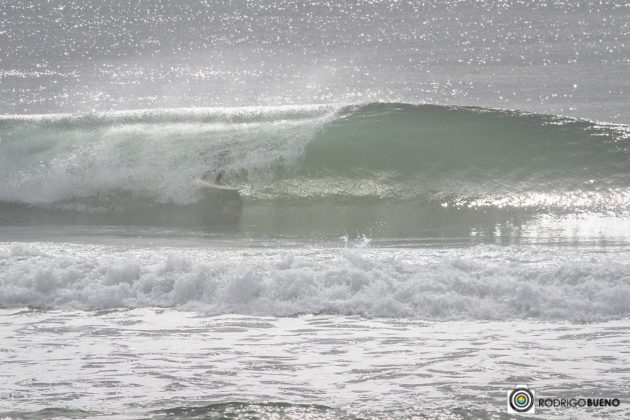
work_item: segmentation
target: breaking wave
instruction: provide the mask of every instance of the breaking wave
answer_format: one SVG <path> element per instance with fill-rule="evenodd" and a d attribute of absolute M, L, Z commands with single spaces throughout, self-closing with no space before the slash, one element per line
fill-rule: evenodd
<path fill-rule="evenodd" d="M 556 248 L 508 248 L 488 246 L 449 250 L 403 250 L 336 248 L 320 249 L 248 249 L 246 258 L 240 249 L 216 249 L 210 253 L 203 249 L 168 248 L 140 249 L 90 245 L 5 243 L 0 245 L 0 298 L 0 308 L 30 307 L 95 310 L 146 307 L 166 307 L 220 314 L 228 313 L 285 316 L 304 314 L 331 314 L 436 320 L 459 319 L 514 319 L 523 318 L 586 321 L 624 318 L 630 316 L 630 267 L 627 252 L 606 254 L 584 250 L 578 253 L 568 253 Z"/>
<path fill-rule="evenodd" d="M 504 207 L 572 211 L 624 211 L 630 204 L 630 130 L 625 126 L 603 124 L 554 116 L 477 108 L 381 103 L 350 106 L 317 105 L 309 106 L 151 110 L 73 115 L 20 115 L 0 117 L 0 202 L 23 204 L 48 208 L 74 206 L 89 211 L 111 203 L 118 194 L 127 194 L 152 203 L 172 203 L 186 205 L 199 201 L 198 186 L 192 181 L 205 171 L 225 169 L 227 181 L 237 187 L 247 202 L 264 200 L 375 199 L 416 200 L 450 207 Z"/>

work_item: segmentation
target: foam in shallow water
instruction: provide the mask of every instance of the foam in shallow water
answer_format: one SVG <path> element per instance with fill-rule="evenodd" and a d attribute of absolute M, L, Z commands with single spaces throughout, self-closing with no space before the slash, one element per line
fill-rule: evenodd
<path fill-rule="evenodd" d="M 144 309 L 97 312 L 63 311 L 20 311 L 0 309 L 0 333 L 3 339 L 0 363 L 11 368 L 3 373 L 4 386 L 0 392 L 0 413 L 31 414 L 52 404 L 70 412 L 83 409 L 83 415 L 107 414 L 127 418 L 165 417 L 176 415 L 185 418 L 235 416 L 232 418 L 269 418 L 280 415 L 284 418 L 397 418 L 413 416 L 454 419 L 475 417 L 490 418 L 505 413 L 505 392 L 516 383 L 528 383 L 544 396 L 561 398 L 602 396 L 628 398 L 624 385 L 630 378 L 623 368 L 630 362 L 624 345 L 630 327 L 627 320 L 588 324 L 553 323 L 518 320 L 511 322 L 421 322 L 404 319 L 366 319 L 338 316 L 308 316 L 284 318 L 233 315 L 211 316 L 171 310 Z M 583 415 L 625 417 L 629 409 L 622 404 L 619 408 L 581 411 Z M 559 409 L 544 410 L 545 418 L 563 418 L 567 412 Z"/>

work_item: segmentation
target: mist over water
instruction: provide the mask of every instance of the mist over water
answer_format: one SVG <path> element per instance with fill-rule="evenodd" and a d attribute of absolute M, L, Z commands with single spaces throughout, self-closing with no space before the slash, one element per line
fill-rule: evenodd
<path fill-rule="evenodd" d="M 615 1 L 524 2 L 518 1 L 428 1 L 308 2 L 285 0 L 271 2 L 147 1 L 95 1 L 7 2 L 2 4 L 3 46 L 1 57 L 0 109 L 5 113 L 42 113 L 121 109 L 206 106 L 236 106 L 387 101 L 465 105 L 518 109 L 626 123 L 630 122 L 628 107 L 630 53 L 628 20 L 630 16 L 628 4 Z"/>

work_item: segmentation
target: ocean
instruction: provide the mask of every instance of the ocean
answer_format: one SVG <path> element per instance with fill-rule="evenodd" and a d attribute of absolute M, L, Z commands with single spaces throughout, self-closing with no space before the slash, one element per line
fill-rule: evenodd
<path fill-rule="evenodd" d="M 630 114 L 630 4 L 612 1 L 312 1 L 55 1 L 0 3 L 0 418 L 210 419 L 511 419 L 507 394 L 520 384 L 533 391 L 534 409 L 529 418 L 622 418 L 630 415 Z M 611 399 L 618 404 L 562 406 L 553 402 Z M 209 187 L 200 177 L 222 172 L 226 188 Z"/>

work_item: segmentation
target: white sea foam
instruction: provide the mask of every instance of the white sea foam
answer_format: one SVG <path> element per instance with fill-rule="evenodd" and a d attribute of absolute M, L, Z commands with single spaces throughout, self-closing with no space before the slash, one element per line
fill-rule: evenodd
<path fill-rule="evenodd" d="M 421 418 L 452 419 L 505 419 L 505 394 L 518 380 L 546 397 L 564 398 L 587 397 L 621 398 L 621 406 L 573 410 L 571 415 L 581 418 L 628 418 L 626 385 L 630 375 L 624 368 L 630 361 L 626 346 L 630 324 L 628 320 L 581 324 L 533 321 L 460 321 L 430 322 L 321 315 L 284 318 L 227 315 L 209 316 L 195 312 L 146 308 L 100 312 L 0 310 L 0 365 L 11 367 L 3 371 L 3 385 L 0 389 L 0 416 L 14 418 L 54 418 L 179 419 L 219 418 L 248 419 L 255 418 L 369 420 Z M 566 407 L 536 409 L 536 416 L 558 420 L 568 418 Z"/>
<path fill-rule="evenodd" d="M 231 182 L 237 182 L 238 175 L 243 172 L 255 179 L 257 173 L 264 173 L 273 165 L 290 163 L 302 154 L 304 146 L 323 123 L 335 113 L 333 106 L 295 106 L 291 107 L 259 107 L 149 110 L 71 115 L 63 114 L 0 117 L 3 141 L 0 151 L 0 201 L 43 205 L 121 191 L 130 191 L 158 202 L 188 203 L 196 200 L 197 189 L 191 181 L 210 169 L 222 169 L 231 173 Z"/>
<path fill-rule="evenodd" d="M 477 247 L 451 250 L 319 249 L 131 248 L 58 244 L 8 244 L 0 246 L 0 307 L 73 308 L 91 310 L 114 308 L 167 307 L 208 312 L 288 316 L 299 314 L 333 314 L 422 319 L 506 319 L 515 318 L 560 319 L 584 321 L 624 318 L 630 315 L 630 268 L 628 251 L 604 253 L 582 249 L 575 251 L 540 248 Z"/>

